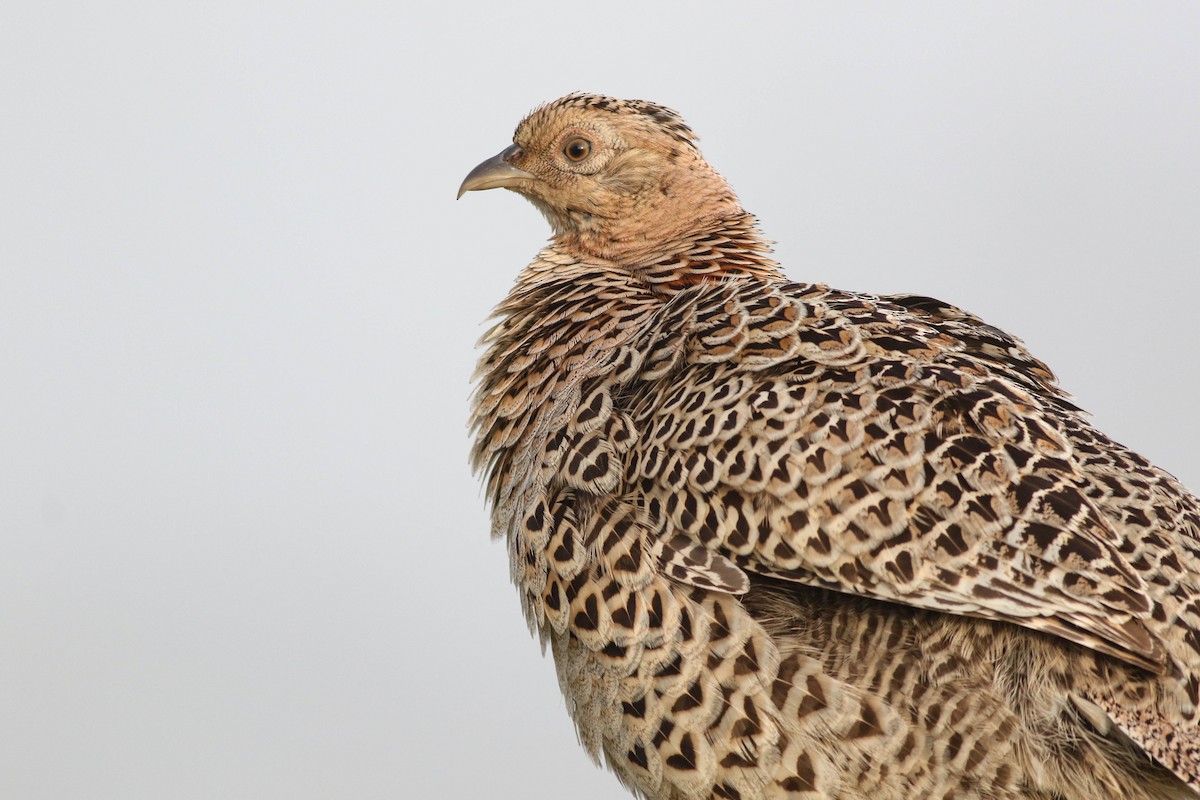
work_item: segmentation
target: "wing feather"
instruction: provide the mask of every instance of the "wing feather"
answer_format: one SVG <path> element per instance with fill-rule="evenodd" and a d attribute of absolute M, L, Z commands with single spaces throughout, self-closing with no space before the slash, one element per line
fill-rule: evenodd
<path fill-rule="evenodd" d="M 691 328 L 678 332 L 675 344 L 685 355 L 670 372 L 643 386 L 632 404 L 632 421 L 641 433 L 625 473 L 637 477 L 637 492 L 666 511 L 668 545 L 676 564 L 706 563 L 685 542 L 704 546 L 743 570 L 922 608 L 1011 622 L 1074 642 L 1155 672 L 1167 670 L 1167 649 L 1146 622 L 1154 607 L 1143 580 L 1122 555 L 1123 537 L 1084 489 L 1088 482 L 1058 417 L 1076 412 L 1047 369 L 1013 339 L 929 298 L 884 299 L 832 293 L 822 287 L 755 284 L 701 288 L 692 299 Z"/>

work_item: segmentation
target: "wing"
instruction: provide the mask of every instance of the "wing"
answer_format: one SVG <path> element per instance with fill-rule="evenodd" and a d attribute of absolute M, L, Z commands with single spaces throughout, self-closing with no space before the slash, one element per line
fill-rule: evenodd
<path fill-rule="evenodd" d="M 1011 622 L 1063 638 L 1158 673 L 1168 669 L 1168 651 L 1147 622 L 1155 608 L 1143 580 L 1126 558 L 1129 543 L 1102 511 L 1064 421 L 1087 426 L 1079 412 L 1053 383 L 1053 375 L 1010 337 L 949 306 L 920 297 L 879 298 L 846 294 L 811 285 L 734 283 L 698 289 L 674 300 L 662 326 L 647 335 L 642 377 L 619 398 L 639 435 L 624 457 L 624 484 L 659 527 L 658 555 L 675 579 L 736 592 L 745 589 L 733 569 L 929 609 Z"/>

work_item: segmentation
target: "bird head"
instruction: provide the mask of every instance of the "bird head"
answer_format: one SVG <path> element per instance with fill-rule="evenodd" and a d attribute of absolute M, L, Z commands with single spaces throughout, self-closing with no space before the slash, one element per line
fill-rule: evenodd
<path fill-rule="evenodd" d="M 731 188 L 700 154 L 692 131 L 677 113 L 656 103 L 574 93 L 533 110 L 517 127 L 513 144 L 469 172 L 458 193 L 504 187 L 522 194 L 544 213 L 557 237 L 594 256 L 616 260 L 636 259 L 714 219 L 744 214 Z"/>

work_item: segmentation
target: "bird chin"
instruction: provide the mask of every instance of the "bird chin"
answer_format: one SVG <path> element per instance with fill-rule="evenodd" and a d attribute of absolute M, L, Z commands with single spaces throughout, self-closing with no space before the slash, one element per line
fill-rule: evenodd
<path fill-rule="evenodd" d="M 516 190 L 532 203 L 545 218 L 552 229 L 554 235 L 558 236 L 574 229 L 570 216 L 536 196 Z"/>

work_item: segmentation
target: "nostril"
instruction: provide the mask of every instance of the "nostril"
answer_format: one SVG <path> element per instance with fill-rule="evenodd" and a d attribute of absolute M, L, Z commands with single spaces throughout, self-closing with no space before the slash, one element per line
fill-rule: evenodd
<path fill-rule="evenodd" d="M 501 158 L 505 161 L 510 163 L 524 155 L 524 150 L 519 145 L 514 143 L 504 150 L 501 154 Z"/>

